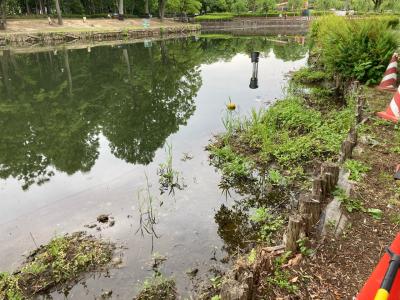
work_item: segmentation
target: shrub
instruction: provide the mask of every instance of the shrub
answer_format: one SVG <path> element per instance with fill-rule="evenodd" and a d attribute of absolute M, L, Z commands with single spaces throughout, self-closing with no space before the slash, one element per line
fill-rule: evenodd
<path fill-rule="evenodd" d="M 195 17 L 195 21 L 197 22 L 206 21 L 229 21 L 233 19 L 234 15 L 231 13 L 217 13 L 215 14 L 210 14 L 202 15 Z"/>
<path fill-rule="evenodd" d="M 311 42 L 311 50 L 316 54 L 320 55 L 320 61 L 328 72 L 334 74 L 339 74 L 346 79 L 356 79 L 367 84 L 373 84 L 378 82 L 381 78 L 385 70 L 392 55 L 397 47 L 397 43 L 395 33 L 389 29 L 397 22 L 394 19 L 385 17 L 379 18 L 371 18 L 359 20 L 348 20 L 344 18 L 333 16 L 328 16 L 313 22 L 310 34 Z"/>

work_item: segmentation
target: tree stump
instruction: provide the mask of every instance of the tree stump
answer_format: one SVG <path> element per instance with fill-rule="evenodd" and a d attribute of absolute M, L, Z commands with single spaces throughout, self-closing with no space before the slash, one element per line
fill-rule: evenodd
<path fill-rule="evenodd" d="M 319 201 L 323 202 L 324 199 L 322 183 L 322 179 L 321 174 L 313 179 L 312 192 L 312 198 Z"/>
<path fill-rule="evenodd" d="M 329 196 L 328 195 L 335 187 L 337 183 L 339 175 L 339 166 L 335 164 L 327 163 L 326 163 L 321 166 L 321 173 L 324 178 L 325 178 L 326 184 L 326 192 L 325 196 Z"/>
<path fill-rule="evenodd" d="M 356 110 L 356 120 L 357 124 L 361 122 L 363 119 L 363 111 L 366 99 L 365 100 L 365 96 L 358 96 Z"/>
<path fill-rule="evenodd" d="M 343 163 L 346 160 L 350 158 L 351 158 L 352 151 L 353 145 L 347 138 L 342 144 L 341 149 L 339 160 L 339 163 Z"/>
<path fill-rule="evenodd" d="M 356 126 L 352 126 L 349 132 L 347 139 L 351 142 L 353 147 L 356 145 L 357 141 L 357 135 Z"/>
<path fill-rule="evenodd" d="M 300 237 L 300 233 L 304 232 L 304 226 L 301 215 L 296 214 L 289 217 L 289 220 L 286 232 L 285 250 L 288 251 L 296 252 L 298 247 L 297 241 Z"/>
<path fill-rule="evenodd" d="M 304 199 L 300 199 L 300 206 L 299 211 L 301 216 L 304 221 L 304 225 L 306 234 L 308 234 L 311 230 L 314 225 L 318 222 L 320 216 L 321 210 L 321 202 L 316 200 L 303 198 Z"/>

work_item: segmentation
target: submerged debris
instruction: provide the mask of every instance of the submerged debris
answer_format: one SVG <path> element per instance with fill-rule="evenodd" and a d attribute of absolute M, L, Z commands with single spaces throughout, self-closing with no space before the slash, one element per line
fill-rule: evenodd
<path fill-rule="evenodd" d="M 112 259 L 115 246 L 112 244 L 98 239 L 83 232 L 78 232 L 72 234 L 54 238 L 46 245 L 41 246 L 30 254 L 22 266 L 15 272 L 11 274 L 7 273 L 0 273 L 0 299 L 8 300 L 17 299 L 29 299 L 38 294 L 45 294 L 55 289 L 68 286 L 79 280 L 84 273 L 92 271 L 101 271 Z"/>
<path fill-rule="evenodd" d="M 105 214 L 102 214 L 97 217 L 97 221 L 101 223 L 107 223 L 109 220 L 109 216 Z"/>

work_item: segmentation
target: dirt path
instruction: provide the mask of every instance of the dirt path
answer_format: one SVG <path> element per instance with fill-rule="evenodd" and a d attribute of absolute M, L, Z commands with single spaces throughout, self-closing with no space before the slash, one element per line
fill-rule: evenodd
<path fill-rule="evenodd" d="M 294 276 L 298 276 L 303 279 L 301 287 L 301 299 L 352 299 L 362 287 L 383 254 L 386 246 L 389 246 L 396 235 L 400 224 L 400 184 L 393 179 L 395 165 L 400 162 L 398 151 L 400 133 L 394 124 L 383 122 L 373 116 L 373 112 L 385 109 L 391 98 L 391 94 L 370 89 L 366 89 L 367 102 L 370 113 L 370 119 L 363 125 L 360 135 L 358 145 L 353 155 L 353 159 L 360 161 L 372 168 L 360 182 L 355 184 L 352 198 L 360 201 L 365 209 L 372 208 L 378 208 L 383 212 L 381 220 L 375 219 L 369 214 L 360 210 L 346 213 L 349 219 L 349 223 L 345 231 L 338 236 L 329 235 L 322 241 L 315 241 L 313 247 L 317 249 L 316 255 L 303 261 L 298 268 L 292 270 Z"/>
<path fill-rule="evenodd" d="M 0 31 L 0 35 L 6 34 L 23 33 L 27 34 L 31 33 L 48 32 L 70 32 L 93 31 L 106 31 L 138 29 L 145 29 L 145 19 L 125 19 L 123 22 L 115 19 L 87 19 L 85 23 L 82 19 L 64 19 L 61 26 L 57 24 L 57 20 L 53 18 L 53 24 L 50 25 L 47 19 L 8 20 L 7 25 L 7 31 Z M 152 19 L 149 21 L 150 28 L 154 28 L 177 27 L 182 26 L 182 23 L 167 19 L 162 22 L 158 19 Z"/>

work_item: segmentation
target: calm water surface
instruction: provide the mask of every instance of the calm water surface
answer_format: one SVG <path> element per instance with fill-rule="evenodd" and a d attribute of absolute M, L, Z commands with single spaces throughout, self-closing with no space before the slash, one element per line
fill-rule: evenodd
<path fill-rule="evenodd" d="M 238 105 L 238 114 L 247 114 L 253 108 L 266 107 L 282 96 L 282 89 L 285 84 L 285 74 L 304 65 L 306 49 L 293 41 L 287 44 L 273 41 L 279 37 L 190 38 L 76 50 L 62 50 L 29 54 L 18 54 L 4 50 L 0 57 L 0 271 L 12 271 L 23 261 L 23 254 L 56 235 L 84 230 L 123 245 L 123 267 L 111 270 L 109 276 L 94 276 L 75 286 L 70 292 L 68 299 L 93 299 L 101 294 L 103 290 L 113 290 L 114 299 L 131 299 L 144 279 L 152 275 L 151 265 L 153 252 L 166 256 L 167 260 L 161 268 L 161 272 L 176 279 L 180 293 L 189 295 L 192 284 L 185 271 L 199 267 L 200 276 L 205 276 L 210 267 L 226 256 L 230 241 L 224 241 L 223 224 L 216 223 L 215 216 L 222 205 L 242 197 L 233 192 L 227 198 L 218 187 L 220 176 L 209 164 L 207 153 L 204 149 L 212 135 L 223 130 L 221 119 L 229 97 Z M 173 166 L 179 173 L 186 187 L 182 190 L 160 195 L 158 171 L 159 165 L 166 161 L 166 143 L 172 145 Z M 259 74 L 259 89 L 249 89 L 252 66 L 249 55 L 253 51 L 260 51 Z M 116 221 L 114 227 L 102 226 L 101 231 L 85 228 L 84 225 L 94 223 L 98 214 L 110 214 Z M 150 225 L 143 214 L 149 210 L 151 204 L 156 224 Z M 54 299 L 64 299 L 62 295 L 54 293 Z M 153 200 L 150 204 L 148 192 Z"/>

